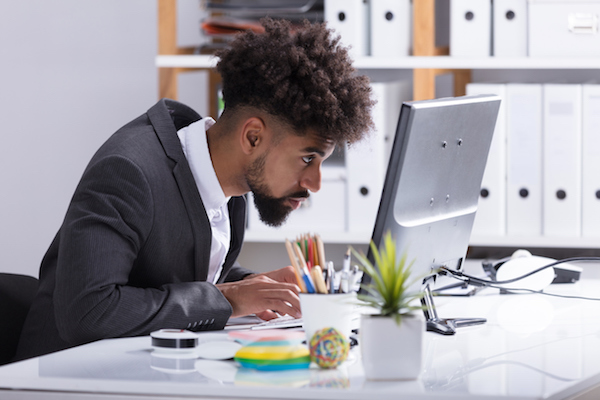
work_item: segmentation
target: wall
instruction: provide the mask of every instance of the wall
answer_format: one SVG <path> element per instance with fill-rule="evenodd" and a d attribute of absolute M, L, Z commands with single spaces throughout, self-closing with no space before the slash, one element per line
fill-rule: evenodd
<path fill-rule="evenodd" d="M 118 128 L 145 111 L 157 101 L 157 72 L 154 66 L 156 51 L 156 2 L 148 0 L 51 0 L 0 1 L 0 46 L 2 53 L 0 68 L 0 115 L 2 144 L 0 150 L 0 271 L 37 275 L 40 261 L 60 225 L 70 198 L 86 164 L 99 145 Z"/>

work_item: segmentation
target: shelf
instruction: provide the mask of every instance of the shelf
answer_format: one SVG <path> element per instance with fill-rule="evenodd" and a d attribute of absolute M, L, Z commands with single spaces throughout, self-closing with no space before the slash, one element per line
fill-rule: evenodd
<path fill-rule="evenodd" d="M 440 56 L 416 56 L 414 57 L 397 58 L 365 57 L 357 59 L 353 66 L 359 69 L 596 69 L 600 68 L 600 59 L 594 58 L 583 59 L 543 58 L 508 58 L 492 57 L 478 58 L 462 57 Z"/>
<path fill-rule="evenodd" d="M 560 248 L 583 249 L 592 249 L 599 248 L 600 238 L 585 237 L 549 237 L 541 236 L 537 237 L 533 236 L 491 236 L 487 237 L 481 236 L 472 236 L 470 242 L 470 246 L 489 247 L 502 247 L 525 248 Z"/>
<path fill-rule="evenodd" d="M 564 237 L 544 237 L 522 236 L 472 236 L 469 245 L 477 247 L 497 247 L 520 248 L 559 248 L 582 249 L 594 249 L 599 247 L 600 238 Z M 325 243 L 336 244 L 368 244 L 371 237 L 371 232 L 359 232 L 355 233 L 345 232 L 318 232 Z M 297 236 L 298 232 L 287 231 L 283 230 L 263 231 L 255 231 L 247 230 L 245 234 L 245 242 L 250 242 L 259 243 L 263 242 L 270 243 L 283 243 L 286 237 L 289 238 Z"/>
<path fill-rule="evenodd" d="M 299 232 L 297 231 L 287 231 L 284 229 L 279 230 L 259 231 L 246 230 L 244 238 L 244 242 L 264 243 L 283 243 L 286 238 L 293 238 L 297 236 Z M 368 244 L 371 237 L 371 232 L 366 233 L 332 232 L 320 231 L 319 234 L 325 244 Z"/>
<path fill-rule="evenodd" d="M 217 63 L 217 57 L 210 55 L 160 55 L 156 57 L 156 66 L 160 68 L 196 68 L 207 69 L 214 68 Z"/>
<path fill-rule="evenodd" d="M 360 57 L 353 64 L 358 69 L 480 69 L 552 69 L 556 70 L 565 69 L 600 69 L 600 58 L 509 58 L 491 57 L 481 58 L 438 56 L 413 56 L 400 58 L 370 57 Z M 216 66 L 217 58 L 211 55 L 158 55 L 156 59 L 156 66 L 160 68 L 189 68 L 210 69 Z"/>

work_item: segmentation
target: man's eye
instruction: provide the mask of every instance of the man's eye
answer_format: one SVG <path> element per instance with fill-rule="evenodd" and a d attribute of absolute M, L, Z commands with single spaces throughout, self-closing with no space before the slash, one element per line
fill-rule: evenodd
<path fill-rule="evenodd" d="M 307 164 L 308 164 L 313 160 L 314 160 L 315 157 L 313 156 L 305 156 L 301 158 L 303 159 L 302 160 Z"/>

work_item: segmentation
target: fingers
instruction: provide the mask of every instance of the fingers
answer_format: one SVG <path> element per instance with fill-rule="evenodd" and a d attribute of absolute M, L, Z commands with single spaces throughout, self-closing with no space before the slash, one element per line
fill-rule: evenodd
<path fill-rule="evenodd" d="M 300 306 L 299 299 L 296 294 L 295 298 L 290 298 L 291 301 L 283 300 L 287 295 L 282 291 L 275 290 L 270 292 L 264 300 L 265 310 L 271 310 L 276 312 L 282 315 L 288 314 L 297 318 L 301 317 L 301 311 Z"/>
<path fill-rule="evenodd" d="M 283 268 L 265 273 L 263 275 L 280 282 L 285 282 L 294 284 L 298 285 L 296 274 L 292 266 L 288 266 Z"/>
<path fill-rule="evenodd" d="M 292 291 L 297 294 L 300 293 L 300 289 L 296 282 L 295 277 L 292 281 L 276 279 L 274 278 L 283 278 L 288 275 L 278 275 L 274 277 L 266 274 L 261 274 L 256 276 L 249 279 L 245 279 L 243 283 L 245 285 L 252 284 L 257 290 L 264 289 L 270 289 L 274 290 L 279 289 L 287 289 Z M 275 271 L 272 272 L 281 271 L 279 270 Z"/>
<path fill-rule="evenodd" d="M 264 275 L 260 275 L 256 277 L 239 281 L 216 285 L 221 292 L 229 302 L 233 309 L 233 317 L 246 315 L 260 313 L 270 310 L 283 314 L 288 314 L 298 318 L 301 314 L 300 310 L 299 289 L 296 284 L 282 282 L 278 282 Z"/>
<path fill-rule="evenodd" d="M 271 320 L 279 317 L 280 314 L 270 310 L 265 310 L 265 311 L 257 313 L 256 312 L 256 316 L 265 321 Z"/>

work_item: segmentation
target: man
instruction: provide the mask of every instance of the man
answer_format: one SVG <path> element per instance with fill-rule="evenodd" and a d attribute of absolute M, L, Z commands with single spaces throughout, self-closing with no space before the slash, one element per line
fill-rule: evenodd
<path fill-rule="evenodd" d="M 161 328 L 189 329 L 194 331 L 222 329 L 230 317 L 254 313 L 267 320 L 278 314 L 301 315 L 295 275 L 290 267 L 256 275 L 235 263 L 242 246 L 246 207 L 243 195 L 252 190 L 262 220 L 277 226 L 310 195 L 321 186 L 320 166 L 338 145 L 359 140 L 371 126 L 370 111 L 373 103 L 367 78 L 356 75 L 345 51 L 324 25 L 307 23 L 294 34 L 287 22 L 264 19 L 265 34 L 244 33 L 219 54 L 218 68 L 223 80 L 224 111 L 218 122 L 203 118 L 185 105 L 168 99 L 161 100 L 146 113 L 119 129 L 96 153 L 85 170 L 68 209 L 63 224 L 45 256 L 40 269 L 40 289 L 27 318 L 17 352 L 18 360 L 105 338 L 144 335 Z"/>

